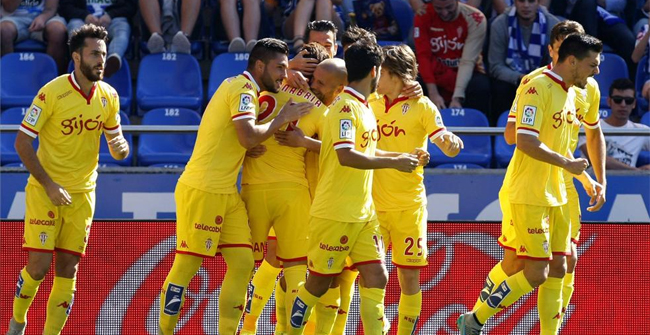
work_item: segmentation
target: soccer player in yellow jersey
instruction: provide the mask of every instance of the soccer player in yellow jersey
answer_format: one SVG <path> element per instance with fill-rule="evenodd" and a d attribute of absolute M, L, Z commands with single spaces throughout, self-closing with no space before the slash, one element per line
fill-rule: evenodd
<path fill-rule="evenodd" d="M 78 264 L 85 251 L 95 206 L 95 195 L 100 137 L 103 132 L 108 142 L 110 153 L 116 159 L 121 160 L 129 155 L 129 147 L 121 133 L 119 111 L 119 99 L 115 90 L 102 81 L 106 54 L 107 31 L 103 27 L 85 25 L 72 33 L 69 44 L 75 71 L 55 78 L 40 89 L 20 126 L 15 143 L 16 150 L 30 174 L 26 188 L 26 206 L 23 248 L 28 251 L 28 262 L 19 275 L 13 306 L 13 314 L 7 335 L 25 334 L 27 312 L 43 279 L 48 272 L 55 252 L 56 256 L 54 281 L 47 304 L 47 315 L 43 335 L 59 334 L 64 326 L 72 307 Z M 34 152 L 32 142 L 37 136 L 40 140 L 38 151 Z"/>
<path fill-rule="evenodd" d="M 549 277 L 549 262 L 563 264 L 570 249 L 570 230 L 567 211 L 564 205 L 567 201 L 562 169 L 576 175 L 581 174 L 588 165 L 585 159 L 574 159 L 567 156 L 571 139 L 571 128 L 576 120 L 575 92 L 570 86 L 586 87 L 588 78 L 598 73 L 602 43 L 597 39 L 584 34 L 572 34 L 567 37 L 560 47 L 558 62 L 553 68 L 534 78 L 523 87 L 517 101 L 517 147 L 507 173 L 508 193 L 511 218 L 515 232 L 516 254 L 524 263 L 524 269 L 496 284 L 490 295 L 474 311 L 461 315 L 457 322 L 461 334 L 480 334 L 485 321 L 503 308 L 507 307 L 534 288 L 543 284 L 544 289 L 562 291 L 562 276 Z M 544 301 L 542 315 L 558 315 L 561 309 L 561 296 L 557 295 L 557 301 Z"/>
<path fill-rule="evenodd" d="M 311 201 L 308 182 L 305 171 L 306 148 L 281 146 L 275 139 L 269 138 L 261 144 L 267 149 L 260 157 L 246 157 L 244 161 L 241 192 L 249 217 L 255 260 L 260 261 L 264 256 L 264 245 L 272 227 L 275 233 L 276 247 L 274 251 L 276 258 L 282 262 L 286 288 L 285 302 L 277 301 L 278 305 L 284 303 L 290 307 L 295 297 L 299 285 L 306 277 L 307 251 L 305 246 L 307 242 L 307 226 Z M 305 134 L 310 137 L 318 134 L 319 125 L 328 107 L 310 91 L 296 88 L 284 84 L 278 92 L 263 92 L 259 98 L 260 110 L 257 120 L 261 125 L 270 122 L 277 116 L 280 109 L 290 100 L 297 102 L 308 102 L 314 104 L 314 109 L 307 115 L 283 127 L 287 131 L 299 126 Z M 273 290 L 273 284 L 280 270 L 280 268 L 266 269 L 257 272 L 251 284 L 253 289 L 247 309 L 241 334 L 256 334 L 257 320 Z M 304 46 L 303 57 L 312 58 L 320 62 L 330 57 L 324 47 L 315 43 L 309 43 Z M 260 268 L 272 265 L 266 261 Z"/>
<path fill-rule="evenodd" d="M 374 44 L 359 43 L 351 46 L 345 53 L 345 59 L 349 85 L 335 100 L 331 106 L 324 122 L 320 155 L 319 180 L 311 210 L 309 233 L 308 265 L 310 273 L 304 286 L 300 288 L 291 311 L 289 334 L 301 334 L 312 309 L 319 299 L 329 288 L 332 278 L 343 271 L 346 257 L 350 257 L 361 274 L 363 284 L 360 289 L 361 301 L 361 314 L 366 334 L 381 334 L 383 327 L 383 304 L 387 274 L 382 260 L 384 252 L 371 194 L 372 182 L 372 169 L 393 168 L 406 172 L 412 172 L 420 162 L 415 155 L 386 152 L 376 150 L 378 135 L 374 115 L 367 105 L 365 97 L 375 90 L 383 56 L 380 48 Z"/>
<path fill-rule="evenodd" d="M 556 300 L 553 295 L 562 294 L 562 317 L 558 318 L 554 315 L 540 316 L 541 328 L 550 332 L 558 328 L 569 302 L 574 289 L 574 271 L 577 260 L 576 244 L 579 238 L 580 226 L 580 206 L 577 191 L 573 182 L 574 176 L 564 170 L 564 177 L 567 194 L 567 208 L 571 229 L 571 254 L 567 261 L 566 276 L 563 270 L 564 262 L 550 263 L 550 277 L 563 276 L 563 290 L 547 290 L 543 285 L 540 289 L 538 301 L 540 311 L 546 310 L 542 306 L 547 299 Z M 504 249 L 504 257 L 502 261 L 496 264 L 487 276 L 484 287 L 478 298 L 474 308 L 478 307 L 483 300 L 489 296 L 495 284 L 523 269 L 523 263 L 517 259 L 516 252 L 514 229 L 510 222 L 507 183 L 509 176 L 506 177 L 499 194 L 503 214 L 502 227 L 502 235 L 499 239 L 499 243 Z M 571 143 L 569 149 L 570 154 L 575 151 L 580 123 L 584 124 L 587 133 L 591 140 L 590 144 L 593 152 L 605 154 L 604 139 L 598 123 L 600 94 L 597 83 L 591 76 L 587 82 L 586 89 L 581 89 L 575 86 L 571 88 L 576 91 L 576 111 L 578 122 L 573 122 L 571 129 Z M 531 79 L 548 69 L 552 69 L 552 65 L 558 62 L 558 51 L 563 40 L 571 33 L 583 33 L 582 25 L 574 21 L 564 21 L 555 25 L 551 32 L 552 45 L 549 45 L 549 53 L 553 62 L 532 72 L 523 78 L 522 83 L 518 90 L 518 97 L 521 93 L 521 87 Z M 605 202 L 604 188 L 606 184 L 604 160 L 594 159 L 592 163 L 599 183 L 594 182 L 586 172 L 576 177 L 581 183 L 593 200 L 587 211 L 598 211 Z M 516 102 L 509 114 L 508 122 L 504 136 L 511 145 L 515 140 Z"/>
<path fill-rule="evenodd" d="M 200 125 L 194 150 L 185 170 L 179 179 L 175 192 L 177 211 L 177 239 L 176 258 L 161 290 L 159 334 L 172 334 L 178 320 L 189 282 L 198 270 L 204 257 L 214 257 L 218 248 L 228 266 L 219 297 L 219 334 L 235 335 L 245 304 L 247 286 L 254 266 L 251 237 L 246 209 L 236 189 L 237 175 L 243 161 L 246 150 L 260 144 L 286 123 L 296 120 L 309 112 L 313 105 L 309 103 L 287 103 L 272 121 L 263 125 L 256 125 L 258 110 L 258 96 L 261 91 L 277 92 L 286 76 L 288 47 L 283 41 L 267 38 L 258 41 L 250 54 L 247 69 L 243 74 L 224 80 L 208 104 Z"/>
<path fill-rule="evenodd" d="M 379 170 L 374 172 L 373 189 L 373 199 L 376 208 L 384 243 L 392 246 L 392 261 L 397 268 L 401 292 L 398 310 L 399 316 L 397 335 L 414 335 L 422 303 L 422 294 L 419 281 L 420 269 L 427 266 L 427 223 L 426 194 L 423 182 L 423 167 L 418 167 L 414 173 L 406 174 L 393 170 Z M 376 116 L 379 135 L 377 149 L 396 152 L 426 151 L 427 138 L 437 145 L 447 156 L 454 157 L 459 153 L 463 145 L 461 139 L 445 129 L 443 121 L 436 107 L 427 97 L 409 98 L 401 96 L 403 86 L 417 77 L 417 61 L 413 52 L 407 45 L 395 45 L 383 47 L 384 57 L 377 92 L 383 97 L 370 104 Z"/>

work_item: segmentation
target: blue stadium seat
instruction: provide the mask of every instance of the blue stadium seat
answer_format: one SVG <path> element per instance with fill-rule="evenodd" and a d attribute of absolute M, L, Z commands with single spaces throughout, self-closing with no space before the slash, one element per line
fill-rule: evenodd
<path fill-rule="evenodd" d="M 196 139 L 196 134 L 144 134 L 140 135 L 138 149 L 138 163 L 142 166 L 147 166 L 155 164 L 186 164 L 190 158 Z M 200 117 L 198 113 L 192 110 L 181 108 L 159 108 L 147 112 L 142 119 L 142 125 L 200 125 Z"/>
<path fill-rule="evenodd" d="M 469 135 L 460 136 L 464 143 L 464 148 L 455 158 L 448 157 L 442 153 L 435 144 L 429 142 L 429 151 L 431 155 L 430 166 L 435 166 L 446 163 L 457 164 L 476 164 L 485 167 L 489 166 L 492 156 L 492 144 L 490 136 Z M 488 127 L 489 125 L 487 118 L 482 112 L 474 109 L 464 108 L 466 109 L 444 109 L 440 111 L 444 123 L 446 127 Z"/>
<path fill-rule="evenodd" d="M 640 120 L 640 123 L 645 124 L 645 125 L 650 126 L 650 112 L 647 112 L 643 114 Z"/>
<path fill-rule="evenodd" d="M 0 90 L 0 103 L 3 110 L 8 108 L 17 107 L 30 106 L 39 89 L 48 82 L 57 76 L 57 68 L 55 62 L 49 55 L 41 53 L 12 53 L 3 56 L 0 62 L 0 80 L 2 83 Z"/>
<path fill-rule="evenodd" d="M 645 165 L 650 164 L 650 151 L 641 151 L 637 162 L 637 166 L 641 166 Z M 650 112 L 646 112 L 641 118 L 640 123 L 650 126 Z"/>
<path fill-rule="evenodd" d="M 99 162 L 100 166 L 106 165 L 107 166 L 131 166 L 133 158 L 133 145 L 132 134 L 128 133 L 124 133 L 124 137 L 129 144 L 130 152 L 129 156 L 123 160 L 116 160 L 111 156 L 106 139 L 104 135 L 102 135 L 100 141 L 99 158 Z M 121 125 L 130 125 L 130 121 L 128 115 L 124 112 L 120 111 L 121 121 Z"/>
<path fill-rule="evenodd" d="M 122 65 L 120 69 L 114 74 L 109 78 L 104 78 L 104 81 L 112 86 L 118 93 L 120 100 L 120 110 L 130 114 L 131 110 L 132 94 L 133 96 L 132 87 L 132 81 L 129 63 L 123 59 Z M 74 69 L 74 64 L 71 60 L 68 67 L 68 72 L 71 73 Z"/>
<path fill-rule="evenodd" d="M 436 169 L 450 169 L 459 170 L 478 169 L 484 169 L 484 167 L 476 164 L 472 164 L 460 163 L 462 164 L 454 163 L 445 163 L 447 164 L 443 164 L 436 166 Z"/>
<path fill-rule="evenodd" d="M 159 164 L 153 164 L 148 167 L 153 167 L 169 169 L 185 168 L 185 165 L 183 164 L 174 164 L 163 163 Z"/>
<path fill-rule="evenodd" d="M 413 26 L 414 19 L 414 15 L 413 11 L 411 7 L 406 1 L 402 0 L 390 0 L 390 4 L 400 29 L 400 30 L 404 43 L 407 43 L 410 35 L 410 32 Z"/>
<path fill-rule="evenodd" d="M 0 165 L 5 165 L 15 163 L 22 163 L 14 147 L 17 132 L 2 132 L 0 135 Z M 6 110 L 0 114 L 0 124 L 9 125 L 19 125 L 22 121 L 26 112 L 30 108 L 26 107 L 15 107 Z M 38 138 L 36 138 L 33 143 L 35 150 L 38 146 Z"/>
<path fill-rule="evenodd" d="M 637 96 L 637 108 L 641 111 L 648 111 L 649 101 L 642 97 L 642 89 L 645 82 L 649 79 L 647 74 L 648 72 L 648 56 L 644 56 L 639 62 L 637 68 L 635 79 L 636 92 Z"/>
<path fill-rule="evenodd" d="M 516 146 L 507 144 L 503 135 L 495 136 L 494 151 L 496 162 L 498 168 L 503 168 L 507 167 L 513 155 Z M 498 119 L 497 123 L 497 127 L 506 127 L 508 118 L 509 110 L 502 113 Z"/>
<path fill-rule="evenodd" d="M 249 54 L 245 53 L 223 53 L 216 56 L 212 63 L 209 80 L 207 101 L 209 101 L 218 88 L 225 79 L 242 73 L 246 69 L 248 61 Z"/>
<path fill-rule="evenodd" d="M 156 108 L 187 108 L 197 111 L 202 107 L 203 92 L 201 72 L 198 61 L 192 55 L 172 53 L 163 53 L 145 56 L 141 61 L 138 75 L 137 90 L 137 103 L 140 111 L 147 111 Z"/>
<path fill-rule="evenodd" d="M 601 93 L 601 106 L 607 106 L 607 98 L 610 86 L 613 81 L 620 78 L 628 78 L 628 68 L 622 57 L 612 53 L 601 53 L 600 73 L 594 77 L 599 85 Z"/>
<path fill-rule="evenodd" d="M 27 39 L 22 41 L 14 44 L 14 51 L 17 52 L 34 52 L 45 53 L 47 48 L 47 47 L 45 43 L 37 40 L 31 39 Z"/>

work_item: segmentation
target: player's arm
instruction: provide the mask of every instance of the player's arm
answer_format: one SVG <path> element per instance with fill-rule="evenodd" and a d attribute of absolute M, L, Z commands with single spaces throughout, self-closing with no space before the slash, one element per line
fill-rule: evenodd
<path fill-rule="evenodd" d="M 234 120 L 233 123 L 236 130 L 239 143 L 248 150 L 261 143 L 279 130 L 282 125 L 294 121 L 307 114 L 312 109 L 313 104 L 304 102 L 302 103 L 293 103 L 291 98 L 283 107 L 277 116 L 271 122 L 261 125 L 257 125 L 254 118 L 249 118 Z"/>
<path fill-rule="evenodd" d="M 446 156 L 450 157 L 454 157 L 459 154 L 460 150 L 464 148 L 464 144 L 462 140 L 457 136 L 451 132 L 445 131 L 441 136 L 434 138 L 433 142 Z"/>
<path fill-rule="evenodd" d="M 105 135 L 111 156 L 117 160 L 124 160 L 129 156 L 130 150 L 128 143 L 124 137 L 120 128 L 115 132 L 105 132 Z"/>
<path fill-rule="evenodd" d="M 274 134 L 275 139 L 280 145 L 292 147 L 301 147 L 313 152 L 320 153 L 321 145 L 321 141 L 307 136 L 304 133 L 299 127 L 295 126 L 294 125 L 293 130 L 279 131 Z"/>
<path fill-rule="evenodd" d="M 576 159 L 572 159 L 565 157 L 565 156 L 553 151 L 535 136 L 518 132 L 516 137 L 517 145 L 517 149 L 521 150 L 523 153 L 537 160 L 563 168 L 575 175 L 580 174 L 588 167 L 588 161 L 582 158 Z"/>
<path fill-rule="evenodd" d="M 344 166 L 363 170 L 391 168 L 404 172 L 410 173 L 418 166 L 419 162 L 417 156 L 409 154 L 400 154 L 394 157 L 371 156 L 367 156 L 362 153 L 351 148 L 346 147 L 342 148 L 336 149 L 337 156 L 340 164 Z"/>
<path fill-rule="evenodd" d="M 586 143 L 586 151 L 594 171 L 596 178 L 600 184 L 606 187 L 607 183 L 606 176 L 606 142 L 601 128 L 599 127 L 593 129 L 585 127 Z"/>
<path fill-rule="evenodd" d="M 53 181 L 44 169 L 39 160 L 33 147 L 33 142 L 34 138 L 28 135 L 22 131 L 18 131 L 16 138 L 15 145 L 16 151 L 24 165 L 32 176 L 42 185 L 53 204 L 57 206 L 66 205 L 71 205 L 72 199 L 68 192 L 62 187 Z"/>
<path fill-rule="evenodd" d="M 587 208 L 588 211 L 593 212 L 597 211 L 601 209 L 605 202 L 605 190 L 604 186 L 597 182 L 585 171 L 582 173 L 574 176 L 581 184 L 586 192 L 590 197 L 590 207 Z M 574 159 L 573 153 L 569 150 L 567 153 L 567 157 Z"/>

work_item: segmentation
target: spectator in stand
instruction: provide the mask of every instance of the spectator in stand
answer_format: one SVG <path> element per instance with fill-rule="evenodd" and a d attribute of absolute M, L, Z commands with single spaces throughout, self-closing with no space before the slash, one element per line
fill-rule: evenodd
<path fill-rule="evenodd" d="M 242 0 L 243 10 L 243 21 L 245 24 L 241 25 L 237 9 L 237 0 L 220 0 L 221 10 L 221 16 L 226 33 L 230 43 L 228 47 L 228 52 L 250 52 L 257 41 L 260 26 L 261 16 L 260 0 Z M 241 37 L 243 29 L 243 38 Z"/>
<path fill-rule="evenodd" d="M 344 0 L 291 0 L 294 4 L 294 8 L 284 22 L 284 35 L 292 38 L 293 50 L 295 52 L 299 51 L 304 44 L 308 42 L 308 36 L 305 35 L 308 23 L 315 13 L 315 21 L 326 21 L 331 20 L 338 28 L 342 29 L 343 25 L 340 18 L 333 8 L 333 5 L 341 5 Z"/>
<path fill-rule="evenodd" d="M 599 17 L 596 10 L 598 1 L 605 1 L 603 0 L 540 0 L 541 5 L 549 9 L 549 11 L 555 15 L 576 21 L 582 24 L 586 33 L 593 36 L 597 36 L 598 19 Z"/>
<path fill-rule="evenodd" d="M 485 17 L 479 10 L 455 0 L 433 0 L 426 5 L 426 13 L 415 16 L 414 25 L 414 37 L 417 55 L 421 76 L 427 87 L 429 97 L 439 109 L 468 107 L 484 111 L 489 110 L 489 81 L 482 67 L 477 66 L 485 38 L 487 24 Z"/>
<path fill-rule="evenodd" d="M 30 1 L 12 0 L 2 0 L 0 11 L 0 22 L 1 56 L 14 52 L 14 43 L 20 42 L 27 39 L 32 39 L 47 42 L 47 52 L 55 61 L 57 65 L 59 73 L 65 73 L 67 68 L 66 24 L 64 19 L 57 14 L 58 0 L 34 0 Z"/>
<path fill-rule="evenodd" d="M 509 7 L 512 5 L 513 0 L 460 0 L 461 2 L 471 6 L 480 10 L 487 18 L 491 18 L 501 14 Z M 413 10 L 416 15 L 422 15 L 426 13 L 426 9 L 425 4 L 431 2 L 431 0 L 408 0 Z"/>
<path fill-rule="evenodd" d="M 548 49 L 552 27 L 559 22 L 557 18 L 551 14 L 543 7 L 539 6 L 539 0 L 516 0 L 514 6 L 499 16 L 491 23 L 490 32 L 490 39 L 488 57 L 490 75 L 492 79 L 491 83 L 492 99 L 492 112 L 497 117 L 502 112 L 509 109 L 515 97 L 516 90 L 523 76 L 549 62 L 548 55 Z"/>
<path fill-rule="evenodd" d="M 189 38 L 192 33 L 201 9 L 201 0 L 139 0 L 140 12 L 147 30 L 150 34 L 147 44 L 147 48 L 150 53 L 160 53 L 166 51 L 190 54 L 191 50 L 191 43 Z M 168 51 L 165 44 L 171 44 L 171 48 Z"/>
<path fill-rule="evenodd" d="M 103 27 L 107 29 L 110 42 L 108 46 L 108 56 L 105 63 L 104 70 L 104 77 L 110 77 L 121 68 L 123 58 L 128 46 L 131 33 L 130 21 L 137 11 L 137 5 L 135 0 L 110 0 L 101 2 L 89 0 L 60 0 L 59 11 L 68 23 L 68 33 L 72 35 L 72 32 L 85 24 L 94 24 Z"/>
<path fill-rule="evenodd" d="M 613 49 L 615 53 L 622 57 L 627 63 L 629 72 L 627 76 L 634 78 L 636 71 L 636 64 L 632 62 L 630 56 L 633 52 L 635 44 L 635 37 L 625 21 L 619 17 L 610 13 L 602 7 L 598 5 L 597 9 L 598 17 L 598 35 L 593 35 L 596 36 Z M 597 0 L 600 2 L 605 0 Z"/>
<path fill-rule="evenodd" d="M 650 57 L 645 64 L 638 64 L 644 56 L 648 56 L 650 53 L 650 48 L 648 43 L 650 36 L 650 32 L 649 25 L 645 24 L 638 33 L 635 48 L 631 56 L 632 61 L 642 67 L 644 72 L 644 82 L 641 93 L 641 96 L 647 100 L 650 100 Z M 650 2 L 649 0 L 646 4 Z"/>
<path fill-rule="evenodd" d="M 601 121 L 601 126 L 604 131 L 608 129 L 629 129 L 648 128 L 648 126 L 630 121 L 629 117 L 636 105 L 634 83 L 625 77 L 614 81 L 609 89 L 608 104 L 611 108 L 611 113 L 609 117 Z M 639 153 L 643 150 L 650 150 L 650 137 L 644 136 L 605 136 L 607 150 L 606 165 L 606 169 L 631 170 L 650 170 L 650 164 L 636 168 Z M 586 141 L 584 137 L 580 137 L 579 147 L 584 155 L 588 156 L 586 148 Z"/>

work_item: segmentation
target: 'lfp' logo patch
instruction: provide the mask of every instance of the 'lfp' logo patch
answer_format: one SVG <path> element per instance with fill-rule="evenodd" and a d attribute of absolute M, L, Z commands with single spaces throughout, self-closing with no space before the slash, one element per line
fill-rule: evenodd
<path fill-rule="evenodd" d="M 165 296 L 164 313 L 168 315 L 177 315 L 180 311 L 182 299 L 184 291 L 184 287 L 171 283 L 169 283 Z"/>

